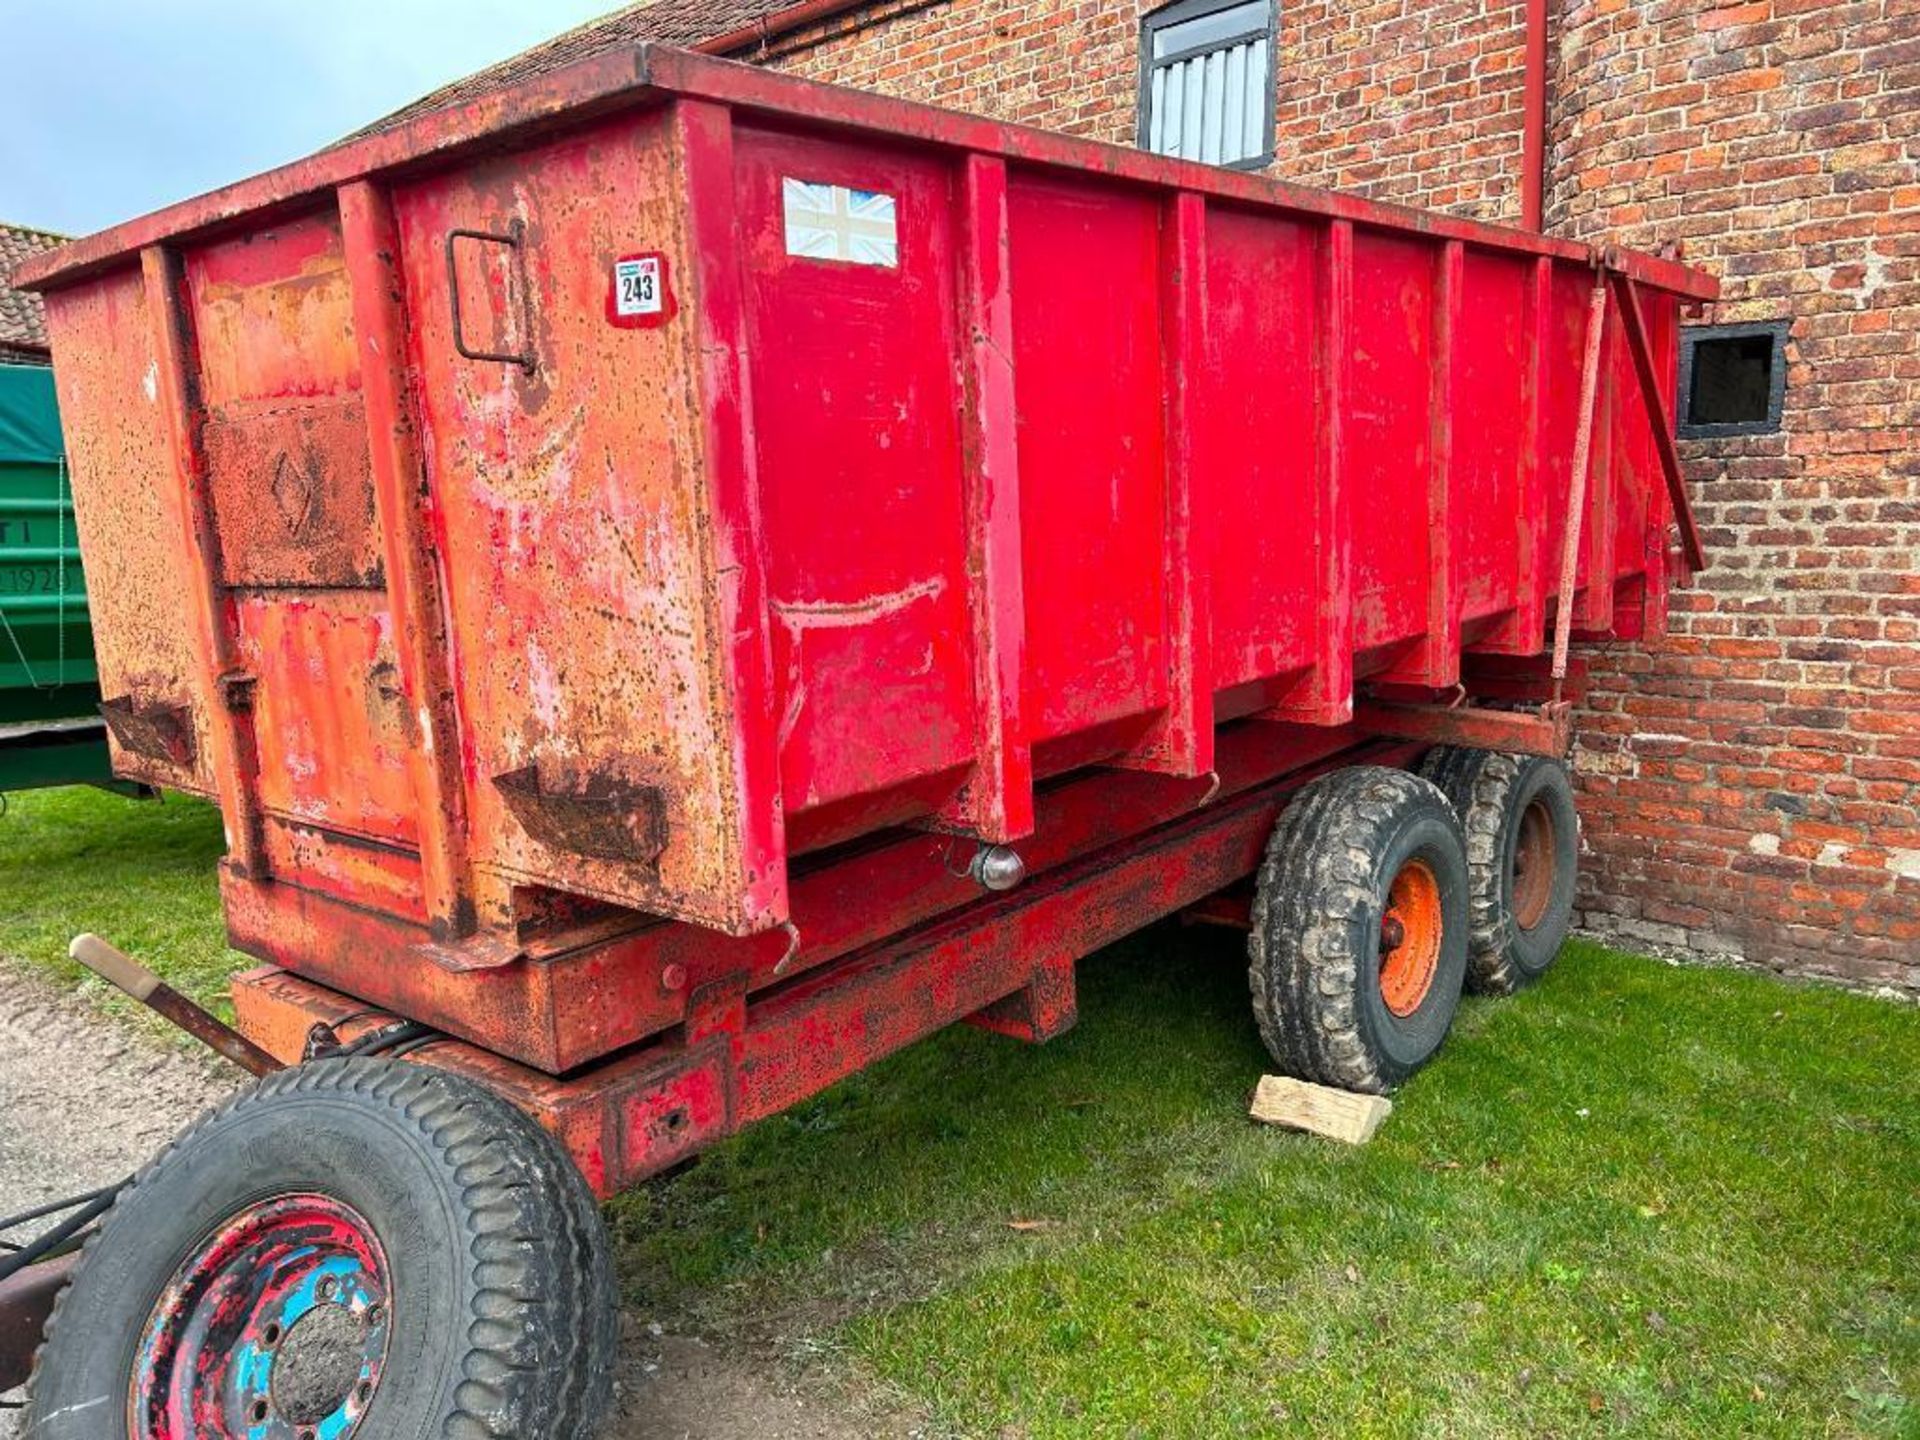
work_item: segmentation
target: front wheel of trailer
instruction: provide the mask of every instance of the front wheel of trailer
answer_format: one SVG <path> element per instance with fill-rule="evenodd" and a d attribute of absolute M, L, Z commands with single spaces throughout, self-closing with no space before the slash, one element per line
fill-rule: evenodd
<path fill-rule="evenodd" d="M 27 1433 L 39 1440 L 443 1440 L 589 1440 L 609 1401 L 617 1319 L 615 1287 L 605 1230 L 583 1177 L 554 1140 L 506 1101 L 459 1077 L 392 1059 L 334 1059 L 275 1074 L 202 1118 L 143 1171 L 117 1201 L 55 1309 L 31 1384 Z"/>

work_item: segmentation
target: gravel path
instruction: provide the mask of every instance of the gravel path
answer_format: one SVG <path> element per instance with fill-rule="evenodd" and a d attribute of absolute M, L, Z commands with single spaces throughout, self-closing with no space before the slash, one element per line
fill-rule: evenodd
<path fill-rule="evenodd" d="M 0 1215 L 122 1179 L 203 1110 L 229 1094 L 240 1081 L 230 1066 L 166 1044 L 104 1018 L 80 997 L 0 968 Z M 692 1337 L 667 1335 L 632 1313 L 626 1316 L 615 1413 L 601 1440 L 858 1440 L 917 1436 L 918 1428 L 874 1403 L 834 1396 L 786 1380 L 777 1360 L 733 1352 Z M 17 1412 L 0 1411 L 0 1440 L 17 1437 Z"/>

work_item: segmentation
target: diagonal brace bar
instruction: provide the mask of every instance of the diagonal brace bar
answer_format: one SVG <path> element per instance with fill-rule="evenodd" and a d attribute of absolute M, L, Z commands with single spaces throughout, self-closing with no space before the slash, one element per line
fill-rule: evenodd
<path fill-rule="evenodd" d="M 1682 476 L 1674 433 L 1673 419 L 1660 396 L 1657 375 L 1636 283 L 1629 275 L 1610 265 L 1607 276 L 1614 290 L 1647 415 L 1653 433 L 1675 520 L 1679 526 L 1683 550 L 1690 570 L 1697 573 L 1706 567 L 1704 553 Z"/>

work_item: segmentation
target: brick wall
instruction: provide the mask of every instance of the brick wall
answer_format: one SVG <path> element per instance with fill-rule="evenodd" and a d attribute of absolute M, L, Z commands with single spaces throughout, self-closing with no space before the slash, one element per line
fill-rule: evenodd
<path fill-rule="evenodd" d="M 1625 655 L 1604 671 L 1584 732 L 1589 919 L 1631 937 L 1736 951 L 1780 967 L 1920 986 L 1920 336 L 1920 2 L 1779 0 L 1727 5 L 1589 1 L 1568 7 L 1559 39 L 1548 227 L 1584 239 L 1608 233 L 1636 246 L 1675 238 L 1723 278 L 1724 297 L 1705 320 L 1791 320 L 1790 364 L 1781 434 L 1681 444 L 1714 565 L 1675 600 L 1670 639 L 1654 654 Z"/>
<path fill-rule="evenodd" d="M 1281 0 L 1276 81 L 1276 158 L 1270 173 L 1307 183 L 1361 190 L 1378 199 L 1449 209 L 1492 221 L 1519 216 L 1518 162 L 1521 144 L 1523 0 L 1377 0 L 1356 4 L 1332 0 Z M 1154 6 L 1126 0 L 887 0 L 787 37 L 752 57 L 793 73 L 1118 143 L 1135 142 L 1139 17 Z"/>
<path fill-rule="evenodd" d="M 810 78 L 864 88 L 1102 140 L 1131 144 L 1134 139 L 1139 16 L 1146 7 L 1127 0 L 948 0 L 922 5 L 891 2 L 855 11 L 775 43 L 764 63 Z"/>
<path fill-rule="evenodd" d="M 1676 239 L 1723 276 L 1727 296 L 1705 320 L 1792 320 L 1789 381 L 1781 434 L 1682 445 L 1714 567 L 1674 600 L 1671 638 L 1656 650 L 1602 654 L 1578 760 L 1587 822 L 1586 919 L 1625 938 L 1733 952 L 1784 968 L 1920 986 L 1920 332 L 1920 0 L 1748 0 L 1551 0 L 1549 229 L 1581 238 L 1613 237 L 1647 248 Z M 1432 0 L 1282 0 L 1275 173 L 1493 220 L 1518 218 L 1523 6 Z M 1109 140 L 1133 141 L 1139 4 L 1070 0 L 891 0 L 783 40 L 760 58 L 784 70 Z"/>
<path fill-rule="evenodd" d="M 1274 173 L 1312 184 L 1358 191 L 1376 199 L 1443 209 L 1486 221 L 1518 222 L 1520 215 L 1525 6 L 1518 0 L 1370 0 L 1370 4 L 1320 0 L 1290 4 L 1282 2 Z"/>

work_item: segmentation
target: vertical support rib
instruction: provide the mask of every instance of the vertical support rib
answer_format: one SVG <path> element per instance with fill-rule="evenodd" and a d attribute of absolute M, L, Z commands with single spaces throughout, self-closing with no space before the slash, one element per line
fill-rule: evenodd
<path fill-rule="evenodd" d="M 432 565 L 433 550 L 422 505 L 424 470 L 408 395 L 404 280 L 391 201 L 384 192 L 363 179 L 340 187 L 339 205 L 367 424 L 374 501 L 382 538 L 387 601 L 401 686 L 414 736 L 406 760 L 416 807 L 425 907 L 435 939 L 459 938 L 474 930 L 475 914 L 464 827 L 465 799 L 448 661 L 444 614 Z"/>
<path fill-rule="evenodd" d="M 1021 714 L 1024 631 L 1019 472 L 1013 363 L 1006 165 L 999 158 L 969 153 L 963 164 L 959 290 L 962 402 L 963 501 L 966 515 L 968 582 L 972 628 L 976 767 L 971 779 L 942 819 L 988 841 L 1009 841 L 1029 834 L 1033 827 L 1032 763 Z"/>
<path fill-rule="evenodd" d="M 1464 512 L 1456 512 L 1451 495 L 1456 441 L 1455 431 L 1457 378 L 1460 370 L 1461 318 L 1464 290 L 1464 244 L 1455 239 L 1445 244 L 1436 266 L 1432 341 L 1431 426 L 1428 503 L 1431 543 L 1428 582 L 1428 619 L 1421 666 L 1423 682 L 1435 688 L 1451 687 L 1459 682 L 1462 600 L 1459 523 Z"/>
<path fill-rule="evenodd" d="M 1214 760 L 1208 591 L 1211 549 L 1206 528 L 1213 515 L 1202 494 L 1208 467 L 1203 461 L 1198 392 L 1206 371 L 1206 217 L 1204 196 L 1183 190 L 1168 201 L 1163 218 L 1164 257 L 1160 298 L 1165 496 L 1165 535 L 1169 702 L 1165 715 L 1143 744 L 1117 764 L 1189 777 L 1210 773 Z"/>
<path fill-rule="evenodd" d="M 682 99 L 674 102 L 672 123 L 684 191 L 688 326 L 684 336 L 686 362 L 696 381 L 691 407 L 698 428 L 691 438 L 713 534 L 714 567 L 707 580 L 716 608 L 710 631 L 721 648 L 718 665 L 730 703 L 739 784 L 734 817 L 748 923 L 767 929 L 789 920 L 784 820 L 769 625 L 765 556 L 755 470 L 752 411 L 736 206 L 736 182 L 731 111 L 719 103 Z"/>
<path fill-rule="evenodd" d="M 1590 464 L 1608 294 L 1604 280 L 1597 277 L 1590 300 L 1575 444 L 1569 482 L 1555 620 L 1552 674 L 1556 681 L 1566 675 L 1586 499 L 1587 472 Z"/>
<path fill-rule="evenodd" d="M 265 879 L 267 873 L 254 771 L 256 767 L 247 680 L 236 663 L 229 601 L 221 582 L 221 557 L 202 436 L 195 344 L 184 302 L 184 282 L 177 254 L 165 247 L 152 244 L 141 251 L 141 265 L 155 368 L 156 397 L 166 417 L 169 456 L 182 499 L 183 553 L 189 563 L 200 693 L 206 710 L 215 787 L 224 818 L 229 868 L 249 879 Z"/>
<path fill-rule="evenodd" d="M 1347 367 L 1352 337 L 1354 239 L 1351 221 L 1331 220 L 1321 249 L 1316 324 L 1314 408 L 1316 467 L 1315 559 L 1319 589 L 1312 668 L 1296 688 L 1262 718 L 1329 726 L 1349 724 L 1353 717 L 1353 598 L 1351 501 L 1347 488 L 1345 423 L 1348 383 Z"/>

